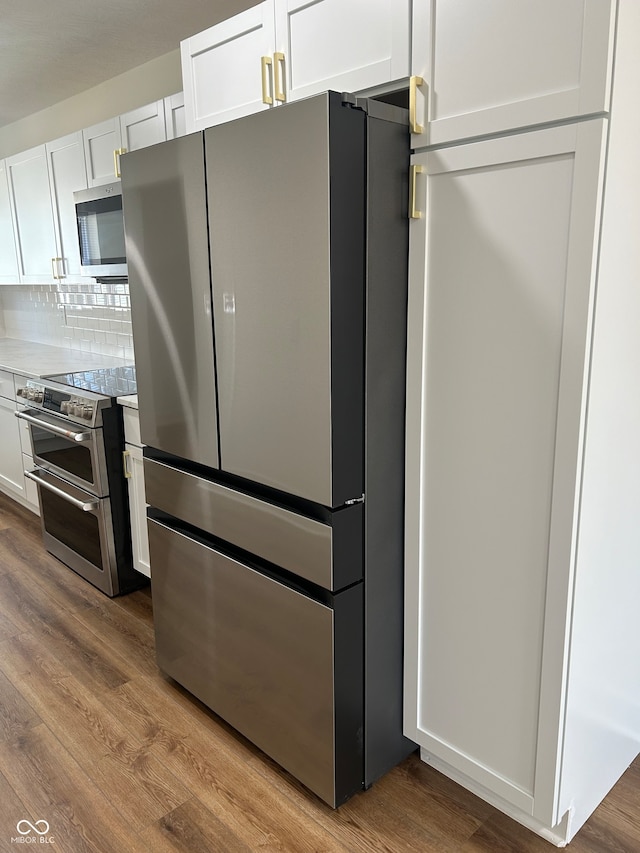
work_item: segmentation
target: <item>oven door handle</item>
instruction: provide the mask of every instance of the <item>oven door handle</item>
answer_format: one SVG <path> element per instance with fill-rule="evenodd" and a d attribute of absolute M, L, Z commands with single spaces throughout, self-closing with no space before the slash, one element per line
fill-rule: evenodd
<path fill-rule="evenodd" d="M 52 492 L 83 511 L 88 512 L 95 511 L 99 506 L 99 500 L 91 501 L 82 501 L 75 498 L 70 495 L 62 489 L 50 483 L 37 475 L 36 471 L 24 471 L 24 476 L 35 482 L 40 486 Z"/>
<path fill-rule="evenodd" d="M 86 442 L 91 440 L 92 436 L 90 432 L 86 432 L 70 430 L 58 426 L 41 420 L 23 411 L 16 411 L 15 416 L 20 419 L 24 420 L 45 430 L 72 440 L 78 442 Z"/>

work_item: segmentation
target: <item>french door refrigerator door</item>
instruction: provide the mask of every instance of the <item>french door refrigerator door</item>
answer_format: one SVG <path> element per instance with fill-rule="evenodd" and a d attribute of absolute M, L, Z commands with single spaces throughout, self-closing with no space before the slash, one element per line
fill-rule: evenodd
<path fill-rule="evenodd" d="M 124 155 L 121 162 L 126 240 L 137 371 L 141 436 L 144 444 L 210 467 L 218 467 L 217 422 L 203 147 L 202 133 L 197 133 Z"/>
<path fill-rule="evenodd" d="M 206 129 L 205 142 L 219 404 L 221 469 L 332 508 L 363 493 L 363 344 L 365 252 L 365 113 L 344 106 L 340 96 L 331 92 Z"/>

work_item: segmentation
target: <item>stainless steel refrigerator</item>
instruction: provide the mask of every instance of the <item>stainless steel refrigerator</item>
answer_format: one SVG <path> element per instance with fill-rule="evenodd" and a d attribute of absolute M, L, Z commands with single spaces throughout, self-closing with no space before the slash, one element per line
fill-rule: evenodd
<path fill-rule="evenodd" d="M 160 667 L 333 807 L 370 784 L 416 747 L 402 736 L 403 501 L 409 137 L 405 112 L 397 107 L 328 92 L 126 155 L 122 159 L 123 199 L 146 489 L 157 658 Z"/>

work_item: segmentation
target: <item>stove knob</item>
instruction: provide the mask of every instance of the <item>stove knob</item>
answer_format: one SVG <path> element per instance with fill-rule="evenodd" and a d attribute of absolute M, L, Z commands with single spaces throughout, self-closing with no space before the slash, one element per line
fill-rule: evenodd
<path fill-rule="evenodd" d="M 87 420 L 91 420 L 93 416 L 93 407 L 90 405 L 83 405 L 81 413 L 82 417 Z"/>
<path fill-rule="evenodd" d="M 34 400 L 35 392 L 34 388 L 28 387 L 30 388 L 27 388 L 26 396 L 27 400 L 32 401 Z"/>
<path fill-rule="evenodd" d="M 20 387 L 16 389 L 16 395 L 19 397 L 25 397 L 26 395 L 26 388 L 24 387 Z"/>
<path fill-rule="evenodd" d="M 34 396 L 33 398 L 34 402 L 41 403 L 43 402 L 44 394 L 43 390 L 39 389 L 35 389 L 37 390 L 34 390 Z"/>
<path fill-rule="evenodd" d="M 62 414 L 69 414 L 69 401 L 62 401 L 60 405 L 60 410 Z"/>

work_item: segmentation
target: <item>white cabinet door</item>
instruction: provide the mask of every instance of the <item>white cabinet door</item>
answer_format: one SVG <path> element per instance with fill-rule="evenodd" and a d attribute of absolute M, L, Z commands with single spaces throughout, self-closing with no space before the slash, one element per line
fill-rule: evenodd
<path fill-rule="evenodd" d="M 13 223 L 5 163 L 0 160 L 0 284 L 19 284 L 18 266 L 16 255 Z"/>
<path fill-rule="evenodd" d="M 484 788 L 521 811 L 554 827 L 562 711 L 581 442 L 586 404 L 585 379 L 590 333 L 606 121 L 602 119 L 414 154 L 415 209 L 424 213 L 411 223 L 407 415 L 405 732 L 450 773 Z"/>
<path fill-rule="evenodd" d="M 23 458 L 21 446 L 19 423 L 15 416 L 16 406 L 15 400 L 10 399 L 0 396 L 0 489 L 13 497 L 25 500 L 25 480 L 23 472 Z"/>
<path fill-rule="evenodd" d="M 42 145 L 6 159 L 6 163 L 14 222 L 16 227 L 16 243 L 20 280 L 23 284 L 47 284 L 54 280 L 57 252 L 56 236 L 53 215 L 45 146 Z"/>
<path fill-rule="evenodd" d="M 188 133 L 265 109 L 273 102 L 272 56 L 274 49 L 274 29 L 273 0 L 265 1 L 182 42 L 181 51 L 186 117 L 186 129 Z"/>
<path fill-rule="evenodd" d="M 164 100 L 162 99 L 131 111 L 120 116 L 120 127 L 121 147 L 125 150 L 121 153 L 137 150 L 166 140 Z"/>
<path fill-rule="evenodd" d="M 82 134 L 78 132 L 46 144 L 46 151 L 48 160 L 52 206 L 57 235 L 56 278 L 68 281 L 82 281 L 80 260 L 77 228 L 73 195 L 75 191 L 88 188 Z"/>
<path fill-rule="evenodd" d="M 186 122 L 184 93 L 181 92 L 164 98 L 165 126 L 167 139 L 172 139 L 186 135 Z"/>
<path fill-rule="evenodd" d="M 410 70 L 409 52 L 410 44 L 410 3 L 406 0 L 329 0 L 275 0 L 276 49 L 284 56 L 280 59 L 274 57 L 274 71 L 276 82 L 281 81 L 285 72 L 284 91 L 288 100 L 294 100 L 330 89 L 351 92 L 367 89 L 408 77 Z"/>
<path fill-rule="evenodd" d="M 133 565 L 135 569 L 148 577 L 151 577 L 148 539 L 145 491 L 142 448 L 132 444 L 126 443 L 124 462 L 128 484 L 130 508 L 131 531 L 133 552 Z"/>
<path fill-rule="evenodd" d="M 414 148 L 606 111 L 609 107 L 615 4 L 614 0 L 486 0 L 480 3 L 475 0 L 425 0 L 413 5 L 412 50 L 412 74 L 422 77 L 426 85 L 418 88 L 416 122 L 426 130 L 420 134 L 414 134 L 412 144 Z"/>
<path fill-rule="evenodd" d="M 88 182 L 89 186 L 99 186 L 110 182 L 117 178 L 118 164 L 117 159 L 118 153 L 121 148 L 121 134 L 119 117 L 116 117 L 99 123 L 83 130 L 83 138 Z"/>

